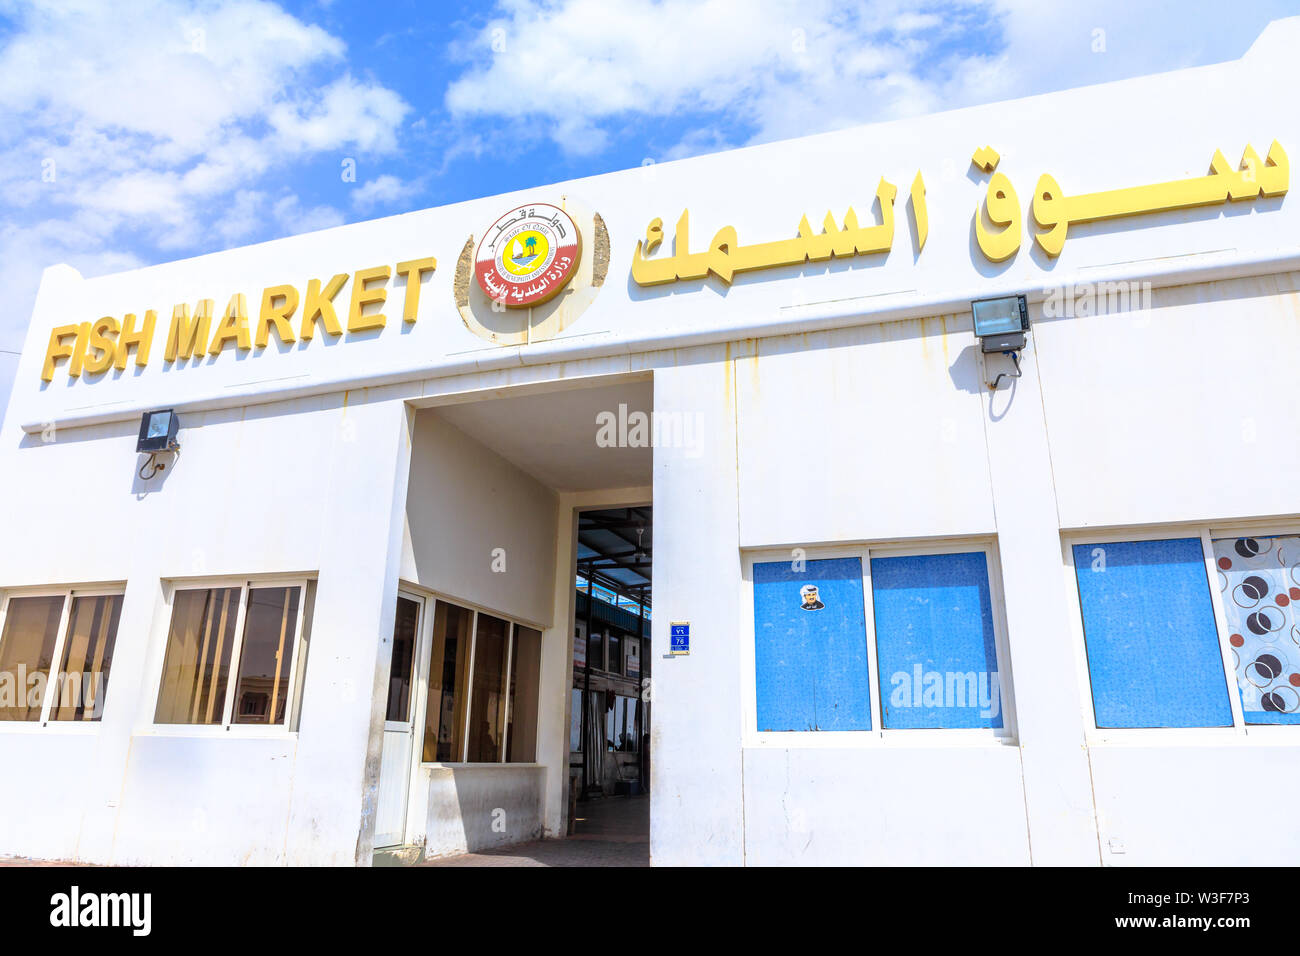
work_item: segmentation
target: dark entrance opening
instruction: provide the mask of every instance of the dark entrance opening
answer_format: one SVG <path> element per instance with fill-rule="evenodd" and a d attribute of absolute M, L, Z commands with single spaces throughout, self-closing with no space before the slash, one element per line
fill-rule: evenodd
<path fill-rule="evenodd" d="M 620 839 L 648 839 L 648 805 L 650 786 L 650 623 L 652 611 L 652 508 L 635 506 L 582 511 L 578 515 L 578 543 L 575 566 L 575 660 L 571 707 L 570 765 L 576 796 L 574 835 Z"/>

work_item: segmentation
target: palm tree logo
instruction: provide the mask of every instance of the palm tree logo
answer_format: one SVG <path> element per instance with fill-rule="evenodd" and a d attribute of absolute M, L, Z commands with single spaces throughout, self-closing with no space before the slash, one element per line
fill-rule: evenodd
<path fill-rule="evenodd" d="M 537 257 L 536 247 L 538 243 L 537 235 L 527 235 L 522 240 L 516 239 L 513 244 L 513 250 L 512 261 L 519 267 L 525 267 L 531 264 Z"/>

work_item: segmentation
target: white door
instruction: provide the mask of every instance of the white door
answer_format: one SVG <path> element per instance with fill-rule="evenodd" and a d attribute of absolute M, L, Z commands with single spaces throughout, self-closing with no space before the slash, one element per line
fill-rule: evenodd
<path fill-rule="evenodd" d="M 400 593 L 397 601 L 384 735 L 381 760 L 375 843 L 376 847 L 396 846 L 404 842 L 413 746 L 412 740 L 414 703 L 416 683 L 414 668 L 424 602 L 411 594 Z"/>

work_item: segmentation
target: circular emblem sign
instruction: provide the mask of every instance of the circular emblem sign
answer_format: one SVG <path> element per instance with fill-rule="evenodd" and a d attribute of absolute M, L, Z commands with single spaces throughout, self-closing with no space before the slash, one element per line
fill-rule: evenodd
<path fill-rule="evenodd" d="M 475 272 L 479 285 L 486 295 L 510 308 L 523 308 L 543 303 L 560 292 L 576 272 L 580 255 L 581 241 L 578 229 L 572 218 L 560 208 L 547 204 L 531 204 L 518 207 L 498 219 L 485 233 L 478 246 L 475 258 Z"/>

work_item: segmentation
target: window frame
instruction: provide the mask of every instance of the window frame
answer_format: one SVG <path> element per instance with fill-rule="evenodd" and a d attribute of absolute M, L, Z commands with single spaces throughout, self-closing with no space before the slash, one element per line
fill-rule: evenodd
<path fill-rule="evenodd" d="M 603 630 L 605 650 L 605 666 L 604 673 L 616 677 L 622 677 L 626 676 L 623 672 L 624 665 L 623 654 L 624 640 L 622 635 L 614 632 L 620 629 L 608 624 Z M 617 662 L 618 670 L 613 670 L 611 666 Z M 615 653 L 613 649 L 616 642 L 619 650 Z"/>
<path fill-rule="evenodd" d="M 598 627 L 592 627 L 586 636 L 587 644 L 587 656 L 586 667 L 599 674 L 607 674 L 608 654 L 607 625 L 602 625 Z M 592 663 L 590 653 L 592 640 L 599 644 L 601 658 L 598 666 Z"/>
<path fill-rule="evenodd" d="M 910 543 L 893 541 L 845 545 L 801 545 L 805 561 L 856 557 L 861 561 L 872 728 L 868 730 L 830 731 L 758 731 L 757 726 L 757 687 L 753 575 L 755 563 L 793 560 L 792 547 L 744 549 L 742 553 L 742 617 L 740 659 L 743 715 L 742 746 L 746 748 L 810 749 L 829 748 L 855 749 L 898 746 L 909 747 L 930 745 L 988 747 L 1016 746 L 1018 739 L 1001 573 L 996 540 L 985 537 L 965 539 L 947 539 Z M 870 558 L 900 557 L 981 552 L 986 560 L 1003 722 L 1003 728 L 884 728 Z"/>
<path fill-rule="evenodd" d="M 10 603 L 13 599 L 62 596 L 63 600 L 55 642 L 52 652 L 52 671 L 56 673 L 65 652 L 73 600 L 84 597 L 122 596 L 125 610 L 125 582 L 115 584 L 95 585 L 48 585 L 0 589 L 0 636 L 3 632 Z M 47 678 L 41 709 L 41 716 L 35 721 L 0 721 L 0 733 L 64 733 L 97 734 L 104 721 L 102 713 L 100 720 L 52 720 L 53 696 L 50 692 L 51 681 Z M 114 654 L 117 650 L 117 633 L 114 637 Z M 103 707 L 107 710 L 107 689 Z"/>
<path fill-rule="evenodd" d="M 1074 529 L 1062 532 L 1062 549 L 1068 609 L 1085 740 L 1090 745 L 1146 746 L 1247 744 L 1252 745 L 1294 745 L 1300 725 L 1246 725 L 1229 642 L 1230 632 L 1218 580 L 1212 541 L 1218 539 L 1249 536 L 1268 537 L 1300 535 L 1300 520 L 1251 519 L 1233 522 L 1174 523 L 1160 526 L 1123 526 L 1100 529 Z M 1077 545 L 1168 540 L 1179 538 L 1199 539 L 1233 721 L 1232 727 L 1097 728 L 1073 549 Z"/>
<path fill-rule="evenodd" d="M 504 618 L 510 626 L 505 667 L 503 674 L 503 692 L 505 699 L 503 709 L 503 728 L 500 764 L 508 766 L 525 766 L 538 764 L 536 757 L 539 749 L 541 706 L 541 666 L 543 662 L 542 651 L 545 629 L 532 626 L 510 618 Z M 520 626 L 538 632 L 538 646 L 537 719 L 534 728 L 534 761 L 509 761 L 509 751 L 511 729 L 514 724 L 514 700 L 517 690 L 514 684 L 514 663 L 513 652 L 517 642 L 517 636 Z"/>
<path fill-rule="evenodd" d="M 418 605 L 410 671 L 411 688 L 408 692 L 407 710 L 408 716 L 406 722 L 389 720 L 385 709 L 384 731 L 400 732 L 409 729 L 413 736 L 415 735 L 414 717 L 416 709 L 417 687 L 416 682 L 420 651 L 425 642 L 425 620 L 428 604 L 426 598 L 404 588 L 399 588 L 397 600 L 408 600 Z M 424 690 L 427 695 L 427 683 Z"/>
<path fill-rule="evenodd" d="M 638 635 L 628 635 L 623 642 L 623 656 L 624 668 L 621 676 L 628 680 L 634 680 L 639 684 L 641 677 L 641 656 L 646 640 L 644 636 Z M 637 662 L 637 673 L 633 675 L 627 673 L 627 661 L 634 658 Z M 635 655 L 628 653 L 633 647 L 636 651 Z"/>
<path fill-rule="evenodd" d="M 165 581 L 159 638 L 152 667 L 152 689 L 147 713 L 141 716 L 142 725 L 135 730 L 136 735 L 188 737 L 220 737 L 226 739 L 245 737 L 296 738 L 304 690 L 300 674 L 305 664 L 304 626 L 308 616 L 308 597 L 316 598 L 315 590 L 308 587 L 316 582 L 313 575 L 236 575 L 210 578 L 169 579 Z M 215 590 L 240 587 L 240 595 L 231 650 L 231 667 L 223 701 L 221 722 L 210 724 L 186 723 L 160 723 L 156 721 L 158 699 L 161 692 L 177 592 L 188 590 Z M 233 723 L 250 589 L 301 587 L 288 679 L 289 695 L 286 701 L 284 724 Z"/>
<path fill-rule="evenodd" d="M 462 736 L 461 760 L 458 765 L 469 767 L 494 766 L 506 763 L 507 741 L 510 724 L 510 705 L 508 687 L 514 646 L 515 620 L 500 614 L 469 607 L 472 612 L 472 622 L 471 637 L 466 669 L 466 680 L 464 706 L 465 722 L 465 731 Z M 497 761 L 468 761 L 469 744 L 472 734 L 469 724 L 469 718 L 473 713 L 478 627 L 480 616 L 488 616 L 504 622 L 507 626 L 504 638 L 505 646 L 502 675 L 503 682 L 500 708 L 502 720 L 502 734 L 498 746 Z"/>
<path fill-rule="evenodd" d="M 412 703 L 412 784 L 418 779 L 416 775 L 424 769 L 508 768 L 524 768 L 545 766 L 540 762 L 511 762 L 507 760 L 513 704 L 510 699 L 509 682 L 512 667 L 516 628 L 523 626 L 541 633 L 541 654 L 545 654 L 545 641 L 549 627 L 403 580 L 399 584 L 398 595 L 425 601 L 414 665 L 412 671 L 419 681 Z M 503 678 L 504 715 L 502 736 L 496 762 L 473 762 L 466 760 L 470 735 L 467 728 L 461 739 L 460 761 L 423 761 L 423 737 L 427 715 L 429 670 L 432 666 L 433 628 L 436 615 L 436 601 L 458 606 L 472 613 L 465 681 L 464 714 L 471 713 L 473 690 L 474 657 L 477 647 L 478 619 L 481 614 L 505 621 L 507 625 Z M 541 697 L 539 685 L 538 707 L 540 716 Z"/>

